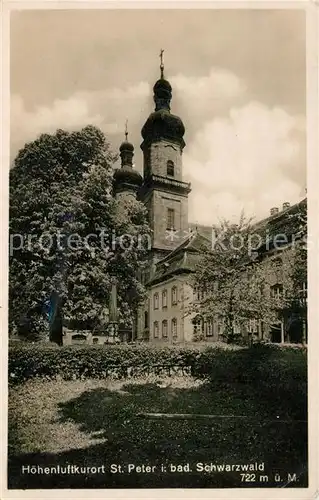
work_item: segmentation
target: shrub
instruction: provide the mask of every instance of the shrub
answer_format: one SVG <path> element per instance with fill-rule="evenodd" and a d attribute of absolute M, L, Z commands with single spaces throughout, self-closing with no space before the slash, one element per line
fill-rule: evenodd
<path fill-rule="evenodd" d="M 257 345 L 250 348 L 227 350 L 220 347 L 163 347 L 159 348 L 146 345 L 74 346 L 68 346 L 58 347 L 53 344 L 30 344 L 16 343 L 9 348 L 9 381 L 13 384 L 20 383 L 34 377 L 51 379 L 59 377 L 65 380 L 91 378 L 96 378 L 138 376 L 165 372 L 170 374 L 178 369 L 185 373 L 191 373 L 194 377 L 207 379 L 214 383 L 250 383 L 264 391 L 285 390 L 292 392 L 307 381 L 307 367 L 305 351 L 291 348 L 283 350 L 271 345 Z"/>
<path fill-rule="evenodd" d="M 60 377 L 65 380 L 84 378 L 105 378 L 109 376 L 121 377 L 136 376 L 153 373 L 158 373 L 164 369 L 168 371 L 177 367 L 181 369 L 192 366 L 199 351 L 195 349 L 179 348 L 172 349 L 168 347 L 158 348 L 153 348 L 143 345 L 75 346 L 54 347 L 50 345 L 26 344 L 18 343 L 9 349 L 9 379 L 12 384 L 20 383 L 34 377 L 47 378 L 53 378 Z"/>

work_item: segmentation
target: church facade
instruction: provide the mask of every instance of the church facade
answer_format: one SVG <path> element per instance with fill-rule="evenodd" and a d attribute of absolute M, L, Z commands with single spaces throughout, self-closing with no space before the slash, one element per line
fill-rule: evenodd
<path fill-rule="evenodd" d="M 161 63 L 161 77 L 153 86 L 155 109 L 148 117 L 142 129 L 143 176 L 133 168 L 134 146 L 126 138 L 120 147 L 121 167 L 115 170 L 113 180 L 114 196 L 118 199 L 138 198 L 147 208 L 150 226 L 152 230 L 152 238 L 147 267 L 141 278 L 148 291 L 148 298 L 137 313 L 132 331 L 122 335 L 122 341 L 144 341 L 154 344 L 178 344 L 192 342 L 197 336 L 208 342 L 215 342 L 222 339 L 224 326 L 217 321 L 196 321 L 192 308 L 193 302 L 201 299 L 199 292 L 193 289 L 192 279 L 195 269 L 204 251 L 211 248 L 212 227 L 196 226 L 188 221 L 188 197 L 191 191 L 191 185 L 183 180 L 183 158 L 185 128 L 182 120 L 171 112 L 172 88 L 170 84 L 164 77 L 164 69 Z M 293 334 L 289 333 L 288 323 L 292 320 L 288 318 L 286 324 L 282 321 L 272 328 L 265 328 L 261 322 L 252 321 L 247 330 L 240 332 L 244 337 L 253 334 L 260 339 L 268 339 L 278 343 L 291 342 Z M 256 227 L 265 229 L 278 227 L 287 232 L 286 222 L 298 208 L 298 204 L 290 207 L 289 203 L 284 203 L 282 209 L 272 209 L 269 217 L 258 223 Z M 304 341 L 305 326 L 299 322 L 295 328 L 294 342 Z M 277 251 L 267 250 L 267 259 L 278 259 Z M 284 275 L 280 283 L 274 282 L 274 291 L 283 290 Z M 105 338 L 94 337 L 86 343 L 105 343 Z M 281 252 L 280 259 L 285 259 L 285 252 Z M 291 234 L 294 228 L 288 228 Z"/>

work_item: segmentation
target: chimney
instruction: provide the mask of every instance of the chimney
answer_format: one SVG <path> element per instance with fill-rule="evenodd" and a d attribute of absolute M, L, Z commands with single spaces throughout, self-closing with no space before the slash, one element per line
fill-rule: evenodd
<path fill-rule="evenodd" d="M 288 202 L 284 202 L 282 206 L 282 210 L 286 210 L 290 207 L 290 203 Z"/>
<path fill-rule="evenodd" d="M 272 216 L 279 213 L 279 211 L 278 207 L 274 207 L 270 209 L 270 215 Z"/>

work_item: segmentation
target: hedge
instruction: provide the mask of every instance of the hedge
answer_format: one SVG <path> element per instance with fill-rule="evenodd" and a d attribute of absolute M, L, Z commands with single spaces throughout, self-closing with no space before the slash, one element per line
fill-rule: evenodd
<path fill-rule="evenodd" d="M 105 378 L 109 376 L 120 377 L 137 376 L 176 369 L 190 371 L 190 367 L 196 365 L 196 359 L 200 354 L 200 350 L 190 349 L 151 348 L 146 346 L 131 346 L 127 345 L 113 346 L 72 346 L 56 347 L 33 344 L 34 345 L 21 344 L 13 347 L 9 350 L 9 379 L 11 383 L 19 383 L 34 377 L 52 379 L 59 377 L 65 380 L 89 378 Z"/>
<path fill-rule="evenodd" d="M 298 384 L 305 384 L 307 379 L 307 357 L 304 350 L 291 348 L 283 350 L 274 346 L 265 346 L 257 345 L 251 348 L 228 350 L 218 347 L 197 348 L 177 347 L 173 348 L 167 347 L 158 348 L 147 345 L 85 346 L 70 346 L 56 347 L 50 344 L 28 344 L 18 343 L 9 349 L 9 384 L 22 383 L 28 379 L 37 378 L 53 379 L 60 378 L 65 380 L 94 378 L 101 379 L 111 376 L 121 378 L 157 374 L 171 375 L 177 372 L 183 374 L 189 374 L 198 378 L 207 378 L 212 382 L 220 384 L 225 383 L 245 383 L 260 384 L 271 389 L 281 387 L 293 391 Z"/>

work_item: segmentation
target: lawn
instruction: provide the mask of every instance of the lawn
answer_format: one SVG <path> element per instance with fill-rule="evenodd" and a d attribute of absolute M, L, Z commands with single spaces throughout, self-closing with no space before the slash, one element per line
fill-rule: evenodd
<path fill-rule="evenodd" d="M 248 384 L 222 384 L 195 380 L 189 376 L 163 377 L 150 376 L 123 380 L 31 380 L 10 389 L 9 408 L 9 488 L 55 488 L 198 487 L 307 487 L 307 427 L 303 414 L 288 402 L 274 397 L 273 403 L 264 397 L 262 392 Z M 264 472 L 255 472 L 255 481 L 242 481 L 241 471 L 217 472 L 197 471 L 197 463 L 238 465 L 243 464 L 264 464 Z M 87 474 L 22 474 L 22 466 L 62 467 L 68 465 L 100 467 L 100 474 L 89 470 Z M 140 412 L 203 414 L 216 415 L 212 418 L 174 419 L 153 419 L 139 417 Z M 151 473 L 126 470 L 128 464 L 156 466 Z M 188 466 L 190 471 L 170 472 L 170 464 Z M 124 472 L 111 472 L 111 464 L 122 465 Z M 288 473 L 296 475 L 296 481 L 289 483 Z M 275 473 L 280 473 L 281 481 L 275 482 Z M 260 484 L 260 474 L 269 477 Z"/>

